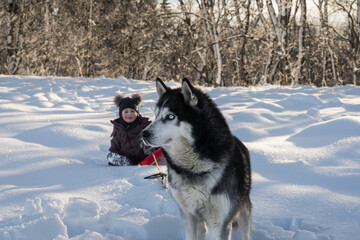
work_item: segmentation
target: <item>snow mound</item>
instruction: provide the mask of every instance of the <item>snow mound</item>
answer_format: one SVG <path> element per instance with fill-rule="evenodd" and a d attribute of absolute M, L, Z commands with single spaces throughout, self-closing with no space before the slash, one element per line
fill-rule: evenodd
<path fill-rule="evenodd" d="M 50 124 L 50 125 L 42 127 L 29 130 L 26 130 L 19 134 L 14 137 L 25 142 L 37 143 L 38 144 L 49 147 L 72 147 L 78 145 L 82 143 L 80 132 L 76 127 L 65 124 Z"/>
<path fill-rule="evenodd" d="M 305 110 L 311 108 L 317 107 L 323 103 L 317 96 L 310 95 L 306 93 L 296 93 L 288 95 L 284 100 L 277 101 L 276 103 L 284 108 L 290 108 L 294 110 Z"/>
<path fill-rule="evenodd" d="M 343 117 L 340 118 L 323 122 L 314 124 L 300 131 L 288 138 L 288 141 L 293 142 L 296 146 L 300 147 L 313 148 L 322 147 L 328 145 L 333 144 L 345 138 L 358 137 L 360 136 L 360 117 Z"/>

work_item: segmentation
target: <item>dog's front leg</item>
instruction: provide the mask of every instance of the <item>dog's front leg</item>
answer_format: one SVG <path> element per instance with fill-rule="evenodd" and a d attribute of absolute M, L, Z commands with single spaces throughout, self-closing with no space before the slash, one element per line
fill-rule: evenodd
<path fill-rule="evenodd" d="M 181 211 L 183 225 L 185 230 L 185 236 L 186 240 L 203 240 L 205 237 L 206 230 L 203 222 L 199 222 L 197 218 L 193 215 L 188 213 L 185 213 Z"/>
<path fill-rule="evenodd" d="M 215 221 L 211 222 L 207 222 L 207 225 L 210 237 L 211 240 L 230 240 L 231 238 L 232 227 L 228 222 L 222 221 Z"/>
<path fill-rule="evenodd" d="M 206 228 L 205 223 L 203 220 L 202 222 L 198 221 L 197 224 L 197 238 L 198 240 L 202 240 L 205 239 L 206 232 Z"/>

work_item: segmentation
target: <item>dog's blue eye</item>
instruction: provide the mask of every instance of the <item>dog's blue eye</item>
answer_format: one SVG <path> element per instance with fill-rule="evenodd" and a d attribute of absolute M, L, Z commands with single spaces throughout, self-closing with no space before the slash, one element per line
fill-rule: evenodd
<path fill-rule="evenodd" d="M 166 119 L 171 120 L 172 120 L 176 117 L 172 114 L 168 114 L 166 117 Z"/>

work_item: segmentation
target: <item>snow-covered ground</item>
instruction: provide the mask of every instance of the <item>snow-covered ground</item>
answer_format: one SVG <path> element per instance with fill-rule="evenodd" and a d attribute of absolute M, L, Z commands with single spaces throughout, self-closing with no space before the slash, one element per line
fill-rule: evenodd
<path fill-rule="evenodd" d="M 140 91 L 144 97 L 144 103 L 140 110 L 143 115 L 154 119 L 153 111 L 157 98 L 155 83 L 122 79 L 46 78 L 30 76 L 0 76 L 0 240 L 19 239 L 43 240 L 56 239 L 116 239 L 163 240 L 184 239 L 184 233 L 177 207 L 168 190 L 163 188 L 159 179 L 145 180 L 144 176 L 158 172 L 155 166 L 133 167 L 109 167 L 106 160 L 112 126 L 109 121 L 117 117 L 118 111 L 111 101 L 117 92 L 128 94 Z M 332 88 L 262 86 L 248 88 L 203 88 L 216 102 L 226 118 L 234 134 L 246 144 L 250 151 L 253 175 L 253 186 L 251 196 L 253 207 L 253 221 L 257 231 L 253 236 L 253 240 L 284 239 L 304 240 L 321 239 L 355 240 L 360 238 L 360 87 L 344 86 Z M 240 233 L 235 231 L 232 239 L 240 239 Z M 169 82 L 170 87 L 180 86 L 174 82 Z M 166 172 L 166 166 L 161 167 Z"/>

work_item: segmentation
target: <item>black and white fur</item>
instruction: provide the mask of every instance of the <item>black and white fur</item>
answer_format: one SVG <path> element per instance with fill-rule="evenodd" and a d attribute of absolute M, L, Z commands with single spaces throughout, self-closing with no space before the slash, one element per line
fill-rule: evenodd
<path fill-rule="evenodd" d="M 183 80 L 181 89 L 170 89 L 161 80 L 157 78 L 156 85 L 159 99 L 155 109 L 156 118 L 142 133 L 142 138 L 145 144 L 155 147 L 161 147 L 167 160 L 169 188 L 180 209 L 183 224 L 185 228 L 186 240 L 204 239 L 206 232 L 206 227 L 213 239 L 231 240 L 232 226 L 238 226 L 242 234 L 242 240 L 250 240 L 250 230 L 252 229 L 250 192 L 251 184 L 251 174 L 249 152 L 242 142 L 232 135 L 224 117 L 208 95 L 193 87 L 187 79 Z"/>

